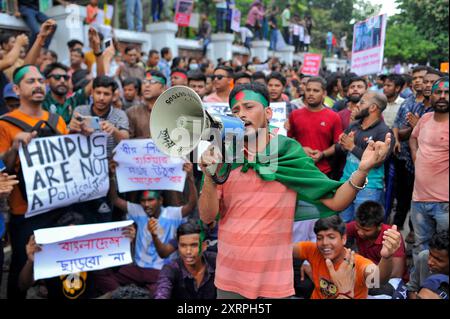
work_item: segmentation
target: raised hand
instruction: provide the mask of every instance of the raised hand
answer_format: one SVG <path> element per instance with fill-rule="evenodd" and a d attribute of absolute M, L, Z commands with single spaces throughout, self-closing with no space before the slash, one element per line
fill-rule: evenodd
<path fill-rule="evenodd" d="M 340 293 L 347 294 L 352 298 L 354 293 L 355 277 L 355 253 L 349 249 L 346 248 L 346 254 L 343 261 L 340 265 L 337 271 L 334 269 L 334 265 L 330 259 L 326 259 L 326 264 L 331 278 L 333 282 L 337 287 Z"/>
<path fill-rule="evenodd" d="M 393 225 L 391 229 L 386 230 L 383 235 L 383 245 L 382 249 L 380 253 L 383 258 L 389 258 L 397 251 L 400 246 L 401 242 L 401 236 L 399 232 L 397 230 L 397 226 Z"/>
<path fill-rule="evenodd" d="M 4 173 L 0 175 L 0 199 L 2 198 L 6 198 L 9 196 L 13 189 L 14 185 L 16 185 L 20 182 L 17 180 L 15 175 L 9 175 L 5 173 Z"/>
<path fill-rule="evenodd" d="M 371 140 L 368 144 L 363 154 L 359 165 L 359 169 L 363 171 L 369 172 L 373 168 L 378 166 L 382 164 L 386 158 L 388 154 L 390 149 L 391 139 L 391 134 L 387 132 L 384 142 L 380 141 L 375 142 Z"/>

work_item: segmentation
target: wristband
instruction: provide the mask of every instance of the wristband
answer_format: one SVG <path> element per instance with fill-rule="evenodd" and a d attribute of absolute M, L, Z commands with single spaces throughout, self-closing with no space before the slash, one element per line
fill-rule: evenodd
<path fill-rule="evenodd" d="M 349 179 L 348 180 L 349 184 L 356 190 L 359 191 L 365 189 L 368 183 L 368 178 L 366 177 L 364 185 L 361 187 L 354 184 L 352 180 L 354 175 L 356 171 L 354 171 L 351 175 Z"/>

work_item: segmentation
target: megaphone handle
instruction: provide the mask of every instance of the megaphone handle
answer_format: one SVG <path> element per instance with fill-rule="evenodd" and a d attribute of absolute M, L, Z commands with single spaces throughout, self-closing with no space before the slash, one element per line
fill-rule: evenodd
<path fill-rule="evenodd" d="M 232 166 L 230 163 L 226 163 L 226 170 L 223 176 L 217 176 L 217 174 L 212 175 L 212 178 L 215 184 L 220 185 L 224 184 L 227 180 L 230 174 Z"/>
<path fill-rule="evenodd" d="M 212 164 L 206 167 L 207 171 L 212 175 L 210 176 L 214 176 L 216 175 L 217 167 L 218 169 L 218 164 Z"/>

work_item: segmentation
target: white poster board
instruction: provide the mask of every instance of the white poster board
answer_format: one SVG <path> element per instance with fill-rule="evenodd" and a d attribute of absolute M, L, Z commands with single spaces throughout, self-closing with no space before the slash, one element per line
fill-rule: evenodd
<path fill-rule="evenodd" d="M 54 136 L 43 138 L 35 138 L 25 147 L 20 148 L 19 153 L 21 165 L 25 179 L 28 207 L 25 217 L 29 217 L 72 204 L 92 200 L 106 196 L 109 188 L 109 183 L 107 151 L 107 134 L 99 133 L 88 137 L 79 134 Z"/>
<path fill-rule="evenodd" d="M 184 161 L 179 158 L 169 157 L 159 151 L 154 143 L 151 139 L 136 139 L 132 140 L 122 140 L 115 149 L 114 159 L 118 164 L 116 171 L 119 193 L 141 190 L 172 190 L 182 192 L 185 184 L 186 173 L 183 169 Z"/>
<path fill-rule="evenodd" d="M 284 126 L 287 119 L 287 115 L 286 104 L 285 102 L 278 102 L 276 103 L 270 103 L 270 106 L 272 110 L 273 114 L 271 121 L 270 119 L 270 124 L 278 128 L 277 133 L 278 134 L 282 135 L 287 136 L 287 132 Z"/>
<path fill-rule="evenodd" d="M 228 103 L 212 102 L 205 103 L 204 101 L 203 106 L 205 110 L 206 110 L 211 114 L 227 115 L 231 115 L 231 110 Z"/>
<path fill-rule="evenodd" d="M 360 76 L 379 73 L 382 69 L 383 63 L 385 38 L 387 19 L 387 14 L 375 16 L 363 21 L 359 22 L 354 25 L 354 31 L 352 51 L 351 70 Z"/>
<path fill-rule="evenodd" d="M 36 230 L 34 233 L 36 243 L 41 246 L 42 250 L 35 253 L 34 268 L 34 279 L 37 280 L 46 278 L 50 278 L 62 275 L 109 268 L 131 263 L 132 259 L 130 251 L 130 239 L 122 236 L 122 228 L 131 225 L 133 221 L 117 222 L 49 228 Z"/>

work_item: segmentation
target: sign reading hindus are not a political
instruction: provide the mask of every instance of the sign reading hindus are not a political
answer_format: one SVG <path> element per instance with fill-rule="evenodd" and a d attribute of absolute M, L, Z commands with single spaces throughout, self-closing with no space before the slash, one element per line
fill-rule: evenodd
<path fill-rule="evenodd" d="M 29 217 L 75 203 L 88 201 L 105 196 L 109 188 L 108 163 L 106 149 L 107 136 L 103 134 L 94 134 L 88 137 L 76 134 L 33 139 L 26 147 L 22 147 L 19 151 L 20 161 L 24 176 L 27 195 L 28 209 L 25 216 Z"/>
<path fill-rule="evenodd" d="M 134 140 L 124 140 L 119 143 L 115 150 L 115 154 L 114 159 L 118 164 L 116 171 L 119 192 L 124 192 L 142 190 L 168 190 L 183 191 L 186 177 L 186 173 L 183 169 L 184 160 L 177 158 L 169 157 L 159 151 L 154 143 L 151 139 L 138 139 Z"/>
<path fill-rule="evenodd" d="M 34 270 L 34 276 L 35 280 L 82 272 L 97 270 L 128 264 L 132 262 L 130 251 L 130 239 L 126 237 L 122 234 L 122 228 L 131 225 L 134 221 L 117 222 L 74 226 L 58 227 L 36 230 L 34 233 L 36 243 L 41 246 L 42 251 L 35 253 Z"/>

